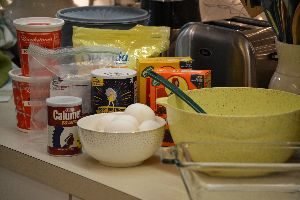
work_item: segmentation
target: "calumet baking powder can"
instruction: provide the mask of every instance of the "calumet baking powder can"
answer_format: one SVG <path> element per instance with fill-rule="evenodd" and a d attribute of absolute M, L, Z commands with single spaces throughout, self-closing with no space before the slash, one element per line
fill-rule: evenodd
<path fill-rule="evenodd" d="M 137 71 L 127 68 L 102 68 L 100 69 L 96 69 L 91 72 L 92 78 L 91 85 L 91 89 L 92 113 L 106 113 L 113 112 L 124 111 L 128 106 L 137 102 Z"/>
<path fill-rule="evenodd" d="M 44 17 L 29 17 L 16 19 L 13 22 L 17 32 L 17 37 L 22 73 L 23 76 L 29 76 L 29 66 L 27 49 L 31 43 L 50 49 L 54 49 L 60 47 L 61 47 L 61 40 L 62 34 L 61 30 L 64 23 L 64 20 L 56 18 Z"/>
<path fill-rule="evenodd" d="M 70 96 L 57 96 L 55 97 L 51 97 L 46 99 L 48 115 L 48 145 L 47 149 L 49 154 L 53 155 L 62 156 L 69 156 L 78 154 L 82 152 L 81 144 L 79 138 L 77 128 L 77 121 L 81 118 L 82 112 L 82 99 L 78 97 Z"/>

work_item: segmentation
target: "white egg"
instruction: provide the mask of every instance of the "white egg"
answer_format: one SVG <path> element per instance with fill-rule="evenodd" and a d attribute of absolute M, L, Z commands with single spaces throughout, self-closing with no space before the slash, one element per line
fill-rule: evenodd
<path fill-rule="evenodd" d="M 132 104 L 127 107 L 124 112 L 127 114 L 134 116 L 139 122 L 140 123 L 146 120 L 151 120 L 155 118 L 155 114 L 153 110 L 151 108 L 144 104 L 138 103 L 134 103 L 136 104 Z"/>
<path fill-rule="evenodd" d="M 107 124 L 104 128 L 104 131 L 107 132 L 133 132 L 138 130 L 138 127 L 133 123 L 132 122 L 120 119 L 115 119 L 117 120 L 113 120 Z"/>
<path fill-rule="evenodd" d="M 162 126 L 164 126 L 166 124 L 166 120 L 160 117 L 156 117 L 158 118 L 154 118 L 156 119 L 154 120 Z"/>
<path fill-rule="evenodd" d="M 98 121 L 96 120 L 90 120 L 86 122 L 85 124 L 86 128 L 87 126 L 90 130 L 97 131 Z"/>
<path fill-rule="evenodd" d="M 119 114 L 121 115 L 117 115 L 114 119 L 115 120 L 122 120 L 127 121 L 131 123 L 132 123 L 137 127 L 139 126 L 139 122 L 138 121 L 134 116 L 127 114 Z"/>
<path fill-rule="evenodd" d="M 160 127 L 162 125 L 155 120 L 146 120 L 142 122 L 139 127 L 139 131 L 142 131 L 153 130 Z"/>
<path fill-rule="evenodd" d="M 95 125 L 94 130 L 99 131 L 103 131 L 105 126 L 115 119 L 117 116 L 116 114 L 110 113 L 107 113 L 99 115 L 99 118 L 97 118 L 97 123 L 95 123 Z"/>

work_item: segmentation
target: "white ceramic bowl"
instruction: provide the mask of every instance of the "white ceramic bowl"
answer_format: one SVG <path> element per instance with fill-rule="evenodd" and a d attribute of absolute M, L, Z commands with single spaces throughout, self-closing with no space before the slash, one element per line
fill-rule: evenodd
<path fill-rule="evenodd" d="M 164 131 L 165 120 L 159 117 L 155 118 L 160 122 L 161 126 L 153 130 L 146 131 L 126 132 L 101 132 L 93 130 L 95 123 L 100 116 L 104 114 L 96 114 L 84 117 L 77 122 L 79 136 L 85 152 L 97 160 L 104 165 L 108 166 L 117 167 L 128 167 L 138 165 L 153 155 L 157 151 L 160 146 L 163 139 Z"/>

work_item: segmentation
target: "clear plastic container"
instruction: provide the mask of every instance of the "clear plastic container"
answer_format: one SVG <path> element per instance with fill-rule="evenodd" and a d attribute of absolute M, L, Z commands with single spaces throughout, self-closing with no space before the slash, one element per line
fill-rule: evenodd
<path fill-rule="evenodd" d="M 287 200 L 300 200 L 300 143 L 250 143 L 228 142 L 217 143 L 199 142 L 197 143 L 182 143 L 173 147 L 161 148 L 161 158 L 163 163 L 171 163 L 176 165 L 180 172 L 189 196 L 191 200 Z M 227 152 L 232 151 L 232 157 L 229 158 L 222 156 L 222 152 Z M 203 152 L 203 150 L 212 145 L 216 151 L 210 152 Z"/>

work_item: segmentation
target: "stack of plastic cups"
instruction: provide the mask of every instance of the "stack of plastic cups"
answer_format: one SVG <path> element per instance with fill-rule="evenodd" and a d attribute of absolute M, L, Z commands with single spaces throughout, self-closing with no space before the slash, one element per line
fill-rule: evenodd
<path fill-rule="evenodd" d="M 49 86 L 51 80 L 47 77 L 34 78 L 32 77 L 23 76 L 20 69 L 14 69 L 9 72 L 9 74 L 12 79 L 13 92 L 16 109 L 17 129 L 23 132 L 31 132 L 35 131 L 44 130 L 47 128 L 47 123 L 46 112 L 45 106 L 43 102 L 49 95 Z M 31 93 L 32 88 L 36 88 L 36 90 L 33 97 Z M 41 100 L 39 101 L 31 101 L 32 98 Z"/>
<path fill-rule="evenodd" d="M 14 24 L 16 28 L 17 32 L 18 45 L 21 64 L 21 69 L 14 69 L 9 72 L 11 79 L 12 77 L 14 101 L 16 107 L 17 129 L 23 132 L 31 132 L 35 131 L 46 130 L 47 126 L 47 113 L 45 101 L 49 96 L 50 85 L 51 79 L 48 77 L 30 77 L 30 66 L 28 60 L 27 48 L 32 44 L 38 45 L 46 48 L 53 49 L 61 47 L 61 31 L 64 21 L 56 18 L 42 17 L 31 17 L 27 18 L 22 18 L 14 20 Z"/>

